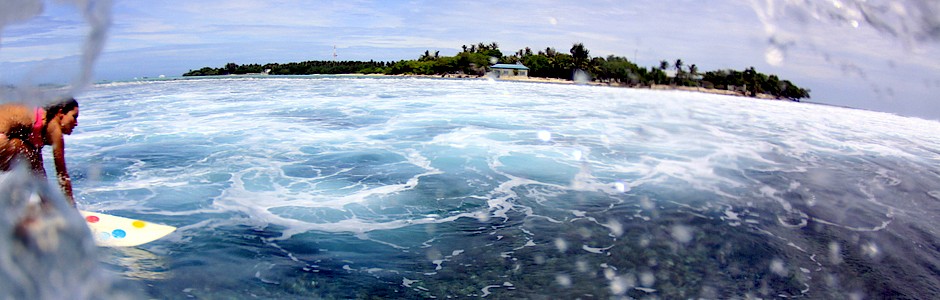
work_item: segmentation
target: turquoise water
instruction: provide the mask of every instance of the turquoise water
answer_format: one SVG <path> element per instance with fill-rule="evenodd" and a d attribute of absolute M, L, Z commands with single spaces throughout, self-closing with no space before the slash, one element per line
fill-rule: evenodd
<path fill-rule="evenodd" d="M 937 217 L 940 210 L 940 123 L 879 113 L 807 104 L 680 92 L 488 81 L 387 78 L 298 77 L 294 78 L 221 78 L 99 84 L 82 96 L 80 125 L 68 140 L 68 158 L 80 208 L 173 225 L 180 229 L 164 239 L 137 248 L 91 250 L 85 259 L 97 262 L 116 282 L 103 288 L 162 299 L 303 298 L 747 298 L 935 298 L 940 291 Z"/>

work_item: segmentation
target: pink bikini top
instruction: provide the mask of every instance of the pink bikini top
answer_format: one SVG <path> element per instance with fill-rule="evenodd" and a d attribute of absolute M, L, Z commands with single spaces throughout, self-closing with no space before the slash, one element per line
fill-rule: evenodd
<path fill-rule="evenodd" d="M 42 131 L 43 123 L 42 117 L 43 111 L 41 108 L 35 108 L 35 120 L 28 138 L 29 142 L 33 144 L 37 149 L 43 147 L 44 144 L 43 139 Z"/>

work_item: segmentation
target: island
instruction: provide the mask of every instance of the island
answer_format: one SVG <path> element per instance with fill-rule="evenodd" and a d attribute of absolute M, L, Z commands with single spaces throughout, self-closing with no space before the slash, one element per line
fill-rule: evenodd
<path fill-rule="evenodd" d="M 518 70 L 525 70 L 524 76 L 510 76 L 509 80 L 519 80 L 561 82 L 583 82 L 593 84 L 639 88 L 684 90 L 772 99 L 783 99 L 797 101 L 810 98 L 810 90 L 799 87 L 790 81 L 781 79 L 777 76 L 760 73 L 753 66 L 743 70 L 722 69 L 702 73 L 695 64 L 688 64 L 679 59 L 674 61 L 662 60 L 658 66 L 642 67 L 622 56 L 590 57 L 590 51 L 581 43 L 574 43 L 568 53 L 559 52 L 550 47 L 534 52 L 529 46 L 505 56 L 496 42 L 461 46 L 462 51 L 453 56 L 442 56 L 437 52 L 426 51 L 414 60 L 401 60 L 396 62 L 368 61 L 311 61 L 284 63 L 252 64 L 241 65 L 231 62 L 220 68 L 205 67 L 187 72 L 182 76 L 257 75 L 365 74 L 404 75 L 461 78 L 483 77 L 492 72 L 493 66 L 519 65 Z"/>

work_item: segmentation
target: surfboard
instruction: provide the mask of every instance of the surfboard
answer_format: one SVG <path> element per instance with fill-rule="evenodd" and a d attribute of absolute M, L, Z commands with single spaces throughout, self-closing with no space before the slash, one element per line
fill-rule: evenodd
<path fill-rule="evenodd" d="M 79 211 L 84 218 L 91 231 L 96 244 L 103 247 L 128 247 L 141 245 L 161 238 L 175 231 L 177 227 L 152 223 L 140 220 L 133 219 L 101 213 L 84 211 Z"/>

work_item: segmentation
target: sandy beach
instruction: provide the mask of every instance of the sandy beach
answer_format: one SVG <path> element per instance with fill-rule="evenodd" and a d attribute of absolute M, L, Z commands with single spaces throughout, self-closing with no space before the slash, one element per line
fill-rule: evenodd
<path fill-rule="evenodd" d="M 617 83 L 611 83 L 591 81 L 582 83 L 586 85 L 619 87 L 624 88 L 649 89 L 656 90 L 671 90 L 695 92 L 722 95 L 771 100 L 786 100 L 788 99 L 779 98 L 769 94 L 758 93 L 756 97 L 748 97 L 744 92 L 718 89 L 712 89 L 701 87 L 696 87 L 669 85 L 633 86 L 624 85 Z M 512 78 L 498 78 L 494 80 L 503 81 L 530 82 L 540 83 L 561 84 L 581 84 L 574 81 L 555 78 L 531 77 L 514 77 Z M 483 79 L 487 76 L 465 75 L 450 74 L 442 75 L 394 75 L 372 74 L 360 74 L 371 76 L 384 76 L 407 77 L 424 78 L 469 79 Z"/>

